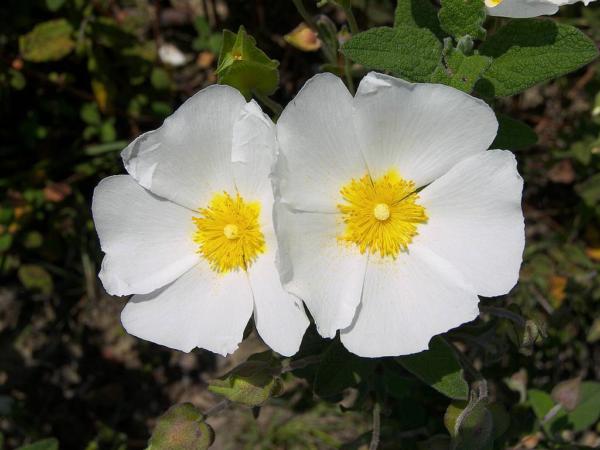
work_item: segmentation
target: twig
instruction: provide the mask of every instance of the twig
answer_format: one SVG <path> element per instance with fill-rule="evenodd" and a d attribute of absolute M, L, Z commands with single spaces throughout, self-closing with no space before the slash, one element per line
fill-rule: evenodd
<path fill-rule="evenodd" d="M 290 362 L 285 366 L 281 369 L 281 373 L 284 373 L 309 366 L 310 365 L 318 363 L 322 358 L 318 355 L 313 355 Z"/>
<path fill-rule="evenodd" d="M 349 25 L 351 33 L 354 35 L 359 33 L 360 31 L 355 17 L 351 6 L 347 6 L 349 7 L 344 8 L 344 11 L 348 20 Z"/>
<path fill-rule="evenodd" d="M 355 87 L 354 82 L 351 71 L 351 63 L 349 59 L 350 58 L 344 57 L 344 68 L 346 80 L 347 85 L 350 92 L 353 96 L 355 93 Z"/>
<path fill-rule="evenodd" d="M 292 0 L 296 8 L 303 19 L 313 30 L 317 29 L 316 25 L 312 17 L 308 12 L 305 7 L 303 3 L 303 0 Z"/>
<path fill-rule="evenodd" d="M 518 325 L 524 327 L 526 324 L 526 320 L 519 315 L 509 310 L 502 308 L 491 306 L 485 306 L 480 306 L 480 311 L 487 313 L 494 316 L 504 318 L 512 321 Z"/>
<path fill-rule="evenodd" d="M 379 402 L 375 402 L 373 409 L 373 429 L 370 443 L 369 450 L 377 450 L 380 440 L 381 416 L 381 407 Z"/>
<path fill-rule="evenodd" d="M 212 407 L 210 408 L 204 413 L 205 417 L 213 416 L 226 409 L 230 406 L 231 402 L 230 400 L 226 399 L 224 399 Z"/>

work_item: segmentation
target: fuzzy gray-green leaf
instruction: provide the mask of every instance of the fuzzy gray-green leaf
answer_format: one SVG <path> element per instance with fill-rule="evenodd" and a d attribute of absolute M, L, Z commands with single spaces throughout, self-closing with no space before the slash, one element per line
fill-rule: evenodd
<path fill-rule="evenodd" d="M 593 61 L 598 55 L 596 44 L 574 27 L 549 20 L 525 19 L 511 21 L 482 44 L 479 50 L 482 55 L 493 58 L 493 62 L 475 88 L 485 96 L 508 96 L 516 94 L 530 87 L 571 72 Z"/>

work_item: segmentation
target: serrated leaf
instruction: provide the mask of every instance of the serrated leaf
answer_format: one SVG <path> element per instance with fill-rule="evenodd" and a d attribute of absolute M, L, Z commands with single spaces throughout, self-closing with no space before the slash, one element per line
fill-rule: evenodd
<path fill-rule="evenodd" d="M 398 28 L 409 27 L 426 28 L 436 35 L 439 39 L 443 39 L 444 35 L 439 22 L 436 9 L 429 0 L 398 0 L 397 6 L 395 12 L 394 27 Z"/>
<path fill-rule="evenodd" d="M 424 382 L 439 392 L 450 398 L 461 400 L 465 400 L 468 398 L 469 388 L 467 383 L 464 378 L 463 370 L 453 349 L 440 337 L 436 337 L 431 340 L 429 349 L 420 353 L 396 358 L 396 361 Z"/>
<path fill-rule="evenodd" d="M 498 131 L 495 139 L 491 145 L 491 148 L 496 149 L 504 149 L 515 150 L 527 148 L 535 144 L 536 144 L 538 138 L 536 133 L 525 123 L 503 114 L 497 114 L 497 117 L 499 125 Z"/>
<path fill-rule="evenodd" d="M 508 96 L 516 94 L 530 87 L 576 70 L 594 60 L 598 55 L 597 45 L 576 28 L 550 20 L 536 19 L 512 20 L 486 40 L 479 48 L 480 54 L 494 58 L 491 65 L 475 88 L 485 96 Z"/>
<path fill-rule="evenodd" d="M 264 352 L 264 353 L 253 355 L 245 362 L 241 364 L 224 376 L 218 379 L 211 380 L 208 387 L 210 391 L 221 395 L 234 402 L 254 407 L 263 405 L 270 398 L 279 395 L 283 389 L 282 382 L 278 375 L 281 370 L 280 362 L 272 357 L 271 352 Z"/>
<path fill-rule="evenodd" d="M 492 62 L 491 58 L 479 55 L 466 56 L 461 52 L 451 48 L 446 55 L 444 55 L 442 64 L 437 68 L 432 77 L 432 82 L 445 84 L 468 93 L 472 91 L 476 83 L 484 72 Z"/>
<path fill-rule="evenodd" d="M 432 32 L 423 28 L 400 28 L 378 27 L 353 36 L 342 48 L 343 54 L 370 69 L 387 70 L 396 75 L 411 81 L 428 81 L 441 60 L 442 45 Z"/>
<path fill-rule="evenodd" d="M 314 392 L 319 396 L 325 398 L 333 396 L 340 393 L 345 389 L 356 385 L 366 378 L 374 370 L 374 365 L 373 360 L 358 357 L 345 349 L 339 340 L 336 340 L 327 348 L 323 354 L 316 373 L 313 386 Z"/>
<path fill-rule="evenodd" d="M 238 89 L 246 98 L 250 98 L 253 91 L 266 95 L 270 95 L 277 89 L 279 81 L 278 61 L 271 59 L 261 50 L 257 47 L 254 38 L 246 33 L 245 28 L 241 26 L 237 34 L 224 29 L 223 36 L 223 41 L 216 71 L 219 83 L 229 85 Z"/>
<path fill-rule="evenodd" d="M 173 406 L 165 413 L 158 420 L 149 442 L 151 450 L 204 450 L 208 449 L 214 440 L 214 430 L 204 421 L 205 417 L 197 408 L 190 403 L 184 403 Z"/>
<path fill-rule="evenodd" d="M 474 38 L 482 39 L 486 36 L 486 31 L 482 26 L 486 18 L 486 9 L 484 0 L 441 0 L 441 8 L 439 12 L 439 20 L 442 29 L 452 36 L 458 38 L 468 35 Z"/>
<path fill-rule="evenodd" d="M 38 24 L 28 33 L 19 37 L 19 47 L 22 57 L 26 60 L 33 62 L 44 62 L 60 60 L 69 54 L 75 48 L 75 43 L 72 38 L 73 28 L 66 19 L 57 19 Z"/>
<path fill-rule="evenodd" d="M 31 444 L 20 447 L 16 450 L 59 450 L 59 443 L 57 439 L 53 438 L 47 438 L 49 439 L 44 439 Z"/>

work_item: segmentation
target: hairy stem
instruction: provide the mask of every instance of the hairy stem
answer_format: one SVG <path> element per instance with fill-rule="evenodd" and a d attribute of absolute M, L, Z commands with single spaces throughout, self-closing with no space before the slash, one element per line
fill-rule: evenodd
<path fill-rule="evenodd" d="M 373 409 L 373 429 L 370 443 L 369 450 L 377 450 L 380 440 L 381 416 L 381 407 L 379 402 L 375 402 Z"/>

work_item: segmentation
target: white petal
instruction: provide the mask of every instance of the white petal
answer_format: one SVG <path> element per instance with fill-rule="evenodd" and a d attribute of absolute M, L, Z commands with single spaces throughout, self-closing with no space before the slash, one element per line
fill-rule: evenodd
<path fill-rule="evenodd" d="M 275 259 L 276 251 L 276 242 L 274 236 L 271 232 L 271 237 L 267 237 L 267 253 L 260 256 L 256 262 L 248 270 L 254 299 L 254 318 L 258 332 L 267 345 L 277 352 L 285 356 L 291 356 L 298 351 L 305 331 L 309 324 L 302 302 L 292 295 L 286 292 L 282 287 Z"/>
<path fill-rule="evenodd" d="M 402 177 L 414 181 L 418 187 L 429 183 L 444 173 L 460 160 L 487 149 L 495 137 L 498 125 L 494 114 L 490 107 L 482 101 L 451 87 L 435 84 L 413 84 L 384 74 L 370 73 L 361 81 L 355 100 L 356 114 L 355 118 L 357 133 L 363 143 L 363 152 L 372 175 L 379 176 L 394 167 Z"/>
<path fill-rule="evenodd" d="M 229 353 L 233 353 L 242 340 L 244 330 L 252 312 L 252 296 L 246 273 L 242 271 L 225 274 L 214 273 L 205 262 L 201 262 L 172 283 L 165 287 L 150 294 L 133 296 L 122 312 L 121 320 L 128 333 L 143 339 L 172 348 L 188 352 L 197 346 L 225 356 Z"/>
<path fill-rule="evenodd" d="M 360 299 L 367 259 L 367 255 L 362 255 L 356 247 L 341 245 L 337 238 L 341 233 L 342 229 L 341 217 L 336 214 L 292 212 L 285 205 L 275 204 L 275 226 L 279 243 L 279 258 L 281 278 L 287 290 L 303 300 L 312 314 L 320 334 L 325 337 L 333 337 L 338 329 L 347 327 L 351 322 Z"/>
<path fill-rule="evenodd" d="M 231 149 L 234 124 L 246 102 L 238 91 L 228 86 L 214 85 L 200 91 L 185 102 L 159 129 L 141 135 L 121 153 L 126 169 L 140 184 L 154 193 L 191 209 L 205 207 L 214 193 L 223 191 L 234 192 L 234 186 L 231 162 Z"/>
<path fill-rule="evenodd" d="M 199 258 L 192 238 L 195 226 L 192 220 L 194 212 L 152 194 L 143 188 L 131 176 L 123 175 L 110 177 L 101 181 L 95 190 L 92 202 L 92 211 L 102 250 L 106 253 L 99 276 L 107 292 L 113 295 L 141 294 L 150 292 L 167 284 L 174 280 L 198 262 Z"/>
<path fill-rule="evenodd" d="M 244 106 L 234 126 L 233 133 L 232 156 L 235 183 L 238 190 L 244 198 L 253 199 L 261 199 L 266 196 L 272 201 L 273 196 L 270 176 L 275 160 L 277 145 L 275 126 L 268 116 L 264 114 L 256 102 L 252 101 Z"/>
<path fill-rule="evenodd" d="M 501 17 L 522 18 L 526 18 L 535 17 L 543 15 L 554 15 L 559 9 L 557 4 L 551 1 L 545 0 L 504 0 L 499 5 L 487 8 L 488 15 Z"/>
<path fill-rule="evenodd" d="M 460 162 L 446 174 L 421 191 L 419 203 L 426 208 L 428 223 L 420 226 L 415 241 L 421 243 L 455 266 L 480 295 L 495 296 L 507 293 L 517 283 L 524 245 L 524 222 L 521 206 L 523 181 L 517 171 L 514 155 L 509 151 L 491 150 Z"/>
<path fill-rule="evenodd" d="M 295 210 L 326 212 L 335 212 L 339 197 L 340 188 L 354 177 L 360 177 L 366 174 L 367 170 L 361 155 L 352 123 L 352 97 L 340 79 L 332 74 L 319 74 L 308 80 L 296 97 L 287 105 L 277 123 L 277 133 L 280 146 L 280 154 L 276 174 L 282 202 L 289 204 Z"/>
<path fill-rule="evenodd" d="M 434 336 L 472 320 L 478 315 L 478 298 L 453 267 L 445 261 L 419 245 L 411 245 L 409 252 L 400 254 L 395 261 L 371 255 L 366 274 L 362 300 L 352 325 L 341 332 L 341 340 L 348 350 L 360 356 L 368 357 L 395 356 L 416 353 L 427 349 L 430 339 Z"/>

